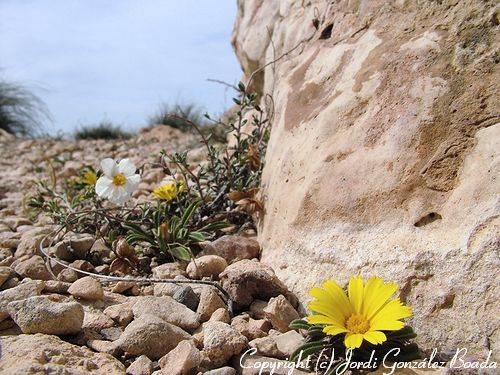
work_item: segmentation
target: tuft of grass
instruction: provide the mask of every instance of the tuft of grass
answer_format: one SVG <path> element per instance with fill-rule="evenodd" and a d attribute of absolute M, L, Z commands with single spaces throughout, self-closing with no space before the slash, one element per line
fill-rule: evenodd
<path fill-rule="evenodd" d="M 160 124 L 163 125 L 170 126 L 185 132 L 193 131 L 193 126 L 189 123 L 192 122 L 198 126 L 202 126 L 206 123 L 201 108 L 193 103 L 169 105 L 165 103 L 161 103 L 156 113 L 149 118 L 149 125 L 152 126 Z"/>
<path fill-rule="evenodd" d="M 121 129 L 120 125 L 116 125 L 109 121 L 102 121 L 96 125 L 89 125 L 83 126 L 75 131 L 73 135 L 76 140 L 96 140 L 101 139 L 108 140 L 127 139 L 131 137 L 131 134 Z"/>
<path fill-rule="evenodd" d="M 46 105 L 41 99 L 24 86 L 19 84 L 0 80 L 0 129 L 16 135 L 34 137 L 40 134 L 43 127 L 42 125 L 44 120 L 50 120 L 50 115 Z"/>

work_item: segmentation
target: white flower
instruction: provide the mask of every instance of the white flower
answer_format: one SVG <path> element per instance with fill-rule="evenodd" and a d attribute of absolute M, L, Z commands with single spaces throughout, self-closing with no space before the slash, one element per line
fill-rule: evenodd
<path fill-rule="evenodd" d="M 106 198 L 116 204 L 121 205 L 125 203 L 136 189 L 140 181 L 140 175 L 135 173 L 136 171 L 136 166 L 128 159 L 121 160 L 118 164 L 111 158 L 107 158 L 101 161 L 101 168 L 104 174 L 97 180 L 95 187 L 96 194 L 103 198 Z"/>

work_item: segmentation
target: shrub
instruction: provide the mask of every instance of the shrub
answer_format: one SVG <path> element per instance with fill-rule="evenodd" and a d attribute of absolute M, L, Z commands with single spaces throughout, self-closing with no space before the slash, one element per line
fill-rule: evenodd
<path fill-rule="evenodd" d="M 193 130 L 190 121 L 198 126 L 202 126 L 206 124 L 201 110 L 195 103 L 169 105 L 165 103 L 161 103 L 156 113 L 149 118 L 149 125 L 151 126 L 161 124 L 175 128 L 185 132 Z"/>
<path fill-rule="evenodd" d="M 103 121 L 96 125 L 90 125 L 84 126 L 76 130 L 74 134 L 74 138 L 78 140 L 90 140 L 103 139 L 107 140 L 120 139 L 127 139 L 131 137 L 131 134 L 122 130 L 120 126 L 114 124 L 109 121 Z"/>
<path fill-rule="evenodd" d="M 24 136 L 29 136 L 33 137 L 39 134 L 42 128 L 42 124 L 43 120 L 50 120 L 50 115 L 44 102 L 37 96 L 25 87 L 21 85 L 4 81 L 0 81 L 0 128 L 12 134 Z"/>

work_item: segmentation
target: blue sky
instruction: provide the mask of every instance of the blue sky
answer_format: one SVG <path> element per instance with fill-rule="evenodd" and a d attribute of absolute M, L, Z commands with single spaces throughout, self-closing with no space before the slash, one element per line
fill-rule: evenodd
<path fill-rule="evenodd" d="M 77 126 L 107 119 L 121 124 L 128 129 L 135 129 L 144 125 L 161 102 L 196 102 L 215 115 L 230 106 L 232 93 L 222 86 L 205 80 L 213 77 L 233 84 L 239 80 L 241 71 L 230 44 L 230 36 L 236 12 L 236 0 L 0 0 L 0 78 L 28 85 L 47 103 L 54 121 L 46 127 L 51 134 L 59 131 L 70 132 Z"/>

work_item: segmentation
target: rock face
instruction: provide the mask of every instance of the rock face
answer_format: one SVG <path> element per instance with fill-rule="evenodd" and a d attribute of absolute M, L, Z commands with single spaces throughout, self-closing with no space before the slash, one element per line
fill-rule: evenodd
<path fill-rule="evenodd" d="M 0 361 L 0 373 L 5 374 L 45 374 L 49 373 L 58 374 L 125 374 L 125 368 L 118 360 L 107 354 L 95 353 L 88 349 L 70 344 L 54 336 L 41 334 L 29 335 L 22 335 L 14 336 L 4 336 L 0 337 L 0 346 L 2 349 L 2 355 Z"/>
<path fill-rule="evenodd" d="M 255 75 L 251 86 L 261 95 L 273 95 L 275 113 L 263 180 L 266 213 L 261 224 L 262 260 L 275 268 L 277 274 L 304 302 L 308 302 L 307 290 L 327 278 L 333 278 L 344 284 L 351 275 L 377 275 L 397 282 L 402 286 L 401 295 L 414 309 L 413 325 L 421 345 L 451 349 L 464 344 L 474 351 L 484 351 L 483 343 L 488 339 L 493 350 L 499 349 L 500 330 L 495 302 L 500 294 L 498 276 L 491 271 L 498 269 L 500 165 L 499 159 L 500 141 L 498 86 L 496 63 L 498 47 L 498 14 L 492 1 L 394 1 L 372 0 L 324 2 L 317 0 L 302 2 L 240 1 L 232 41 L 247 80 L 254 70 L 275 59 L 280 59 Z M 317 17 L 318 30 L 313 26 Z"/>

